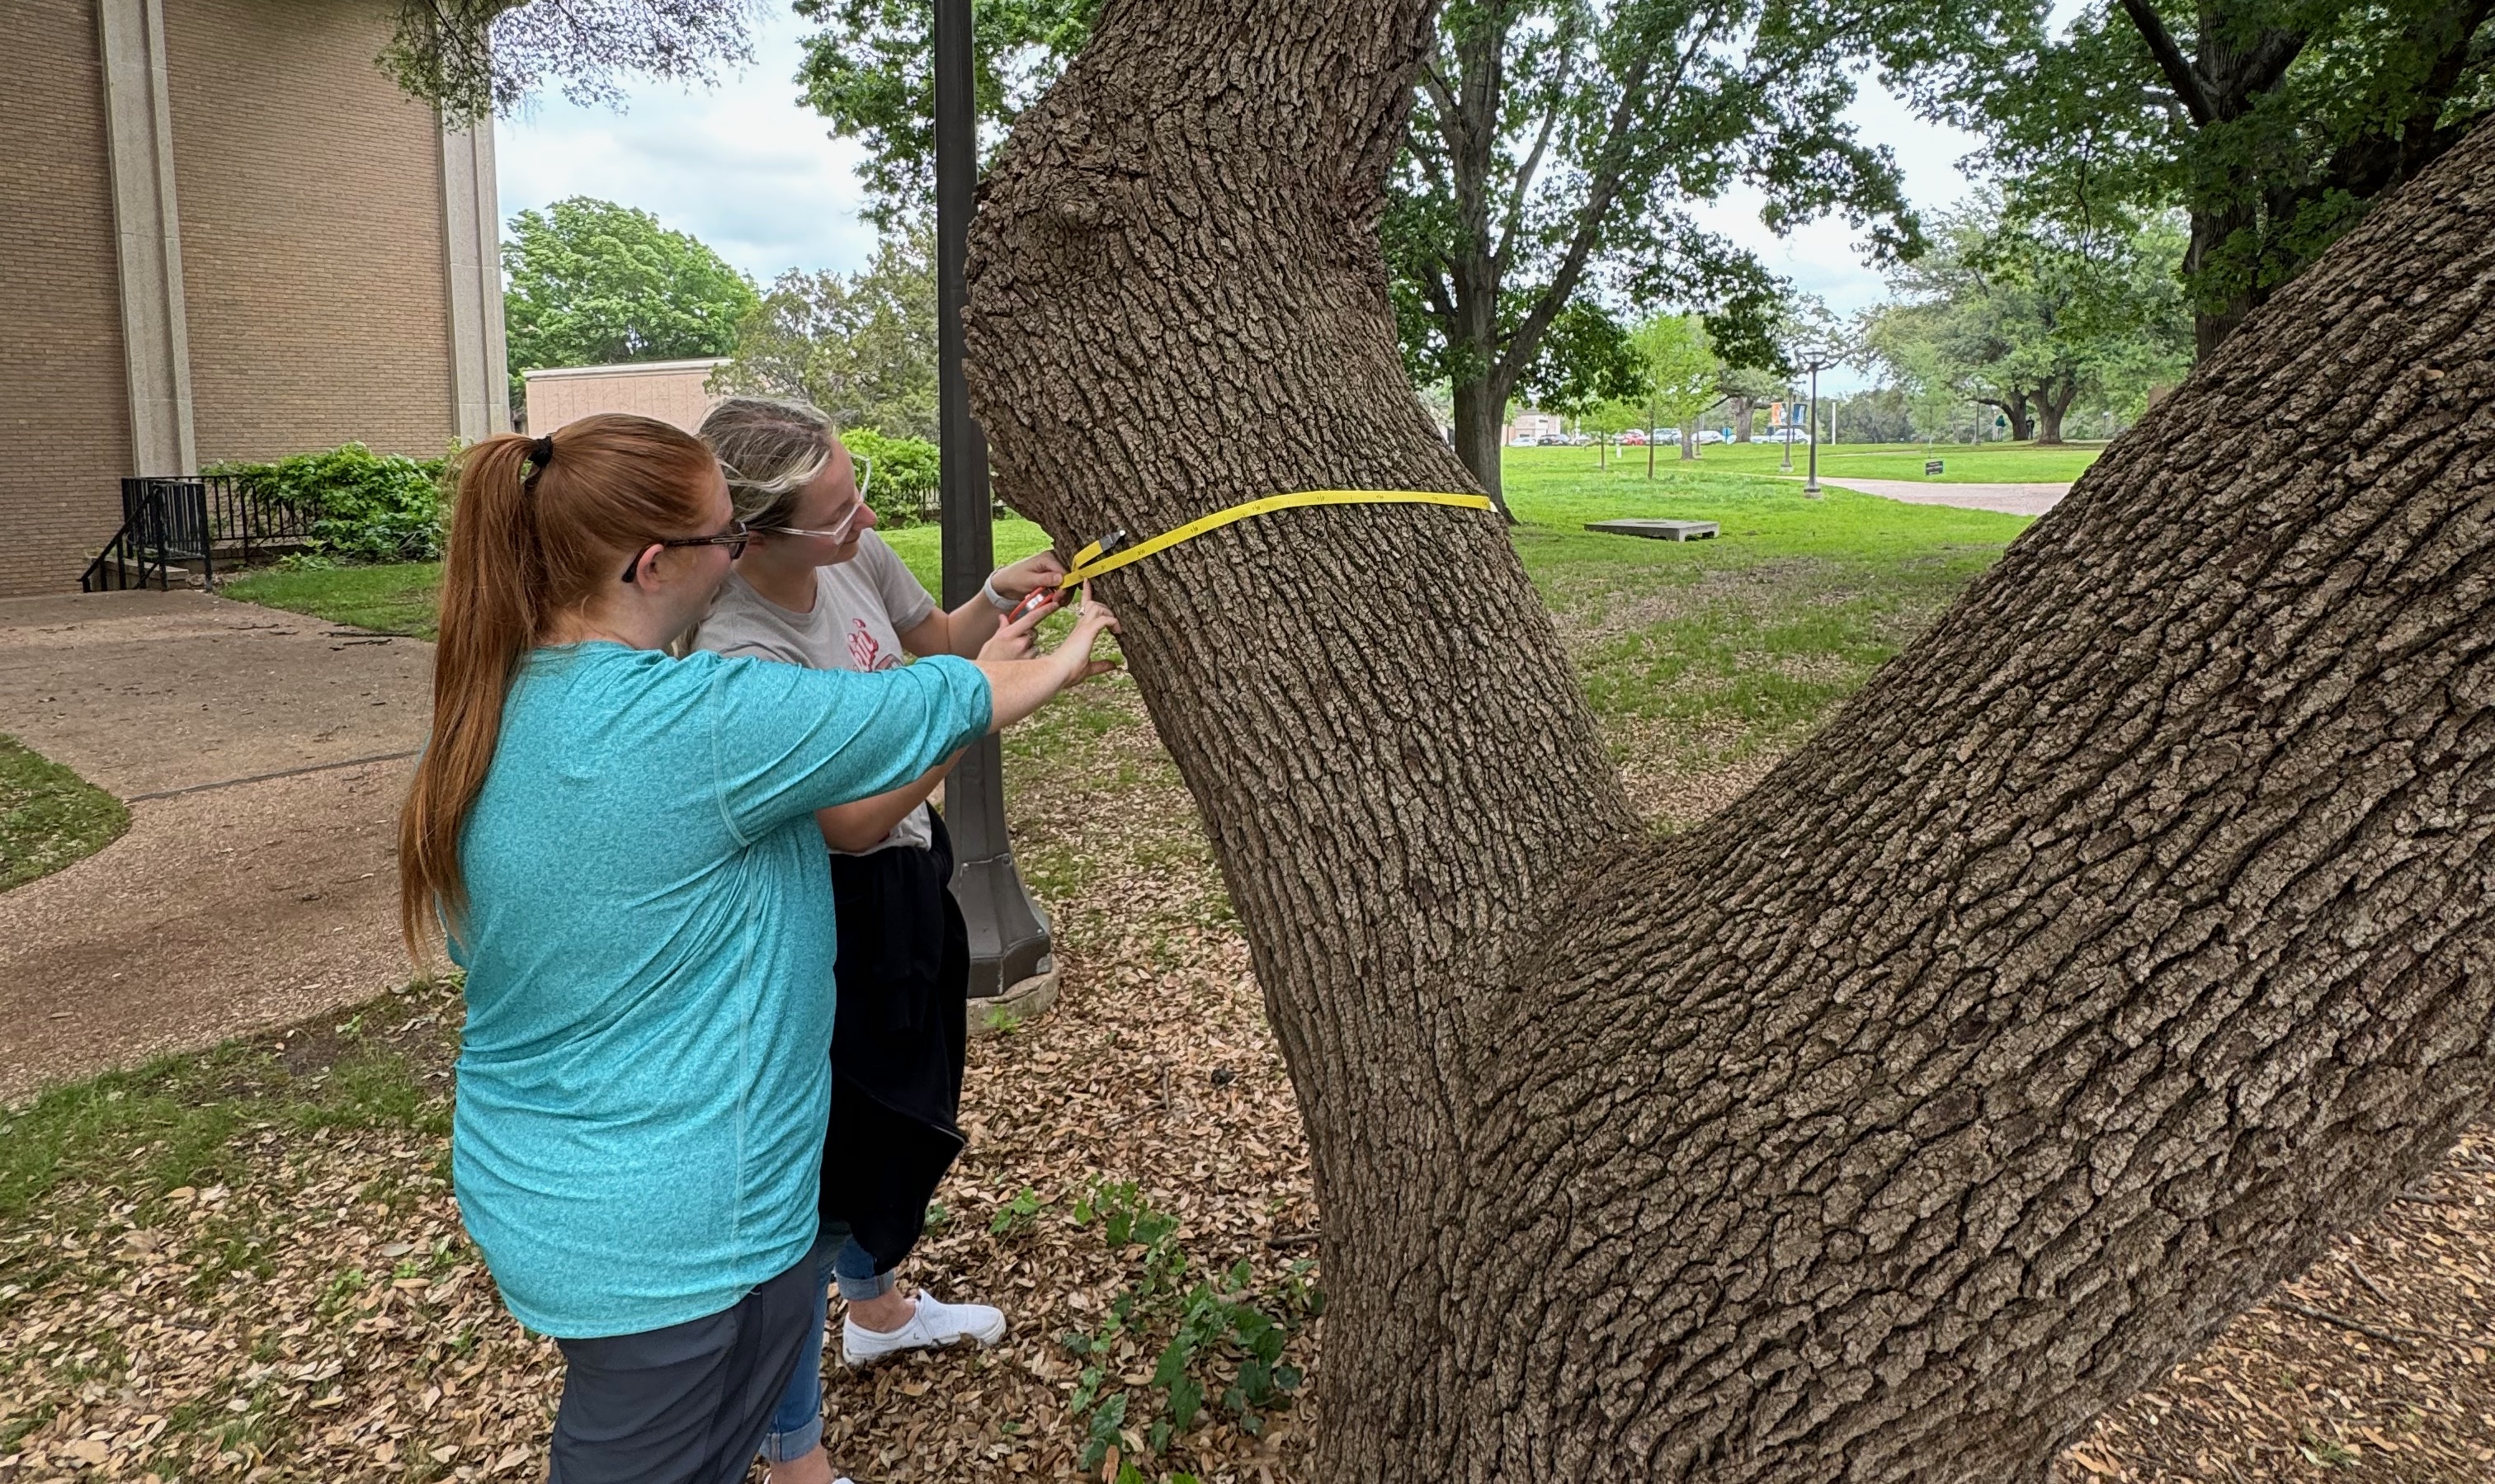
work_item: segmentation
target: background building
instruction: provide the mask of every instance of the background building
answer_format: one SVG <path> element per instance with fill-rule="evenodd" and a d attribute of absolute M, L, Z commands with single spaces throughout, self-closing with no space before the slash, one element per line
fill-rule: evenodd
<path fill-rule="evenodd" d="M 0 71 L 0 595 L 67 590 L 120 524 L 120 476 L 189 473 L 215 459 L 262 459 L 359 440 L 381 450 L 431 457 L 508 424 L 492 130 L 447 129 L 433 108 L 408 100 L 375 65 L 397 8 L 385 0 L 12 0 L 8 57 Z"/>
<path fill-rule="evenodd" d="M 549 433 L 568 422 L 595 413 L 615 412 L 640 414 L 695 432 L 711 407 L 724 394 L 706 389 L 712 374 L 728 362 L 726 356 L 576 367 L 536 369 L 524 372 L 526 430 L 536 435 Z"/>

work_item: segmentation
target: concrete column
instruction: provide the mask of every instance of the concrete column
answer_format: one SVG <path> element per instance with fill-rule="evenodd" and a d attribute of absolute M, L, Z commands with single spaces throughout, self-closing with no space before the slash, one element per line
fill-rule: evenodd
<path fill-rule="evenodd" d="M 98 0 L 118 251 L 121 305 L 136 475 L 186 474 L 196 471 L 189 358 L 161 0 Z"/>
<path fill-rule="evenodd" d="M 465 444 L 510 429 L 503 292 L 499 267 L 499 206 L 491 118 L 485 118 L 467 128 L 446 122 L 443 132 L 443 192 L 456 437 Z"/>

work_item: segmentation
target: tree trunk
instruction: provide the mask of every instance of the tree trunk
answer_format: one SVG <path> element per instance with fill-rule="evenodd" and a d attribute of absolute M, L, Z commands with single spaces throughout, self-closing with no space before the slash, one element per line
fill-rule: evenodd
<path fill-rule="evenodd" d="M 1749 397 L 1737 397 L 1735 401 L 1736 417 L 1734 443 L 1746 444 L 1753 442 L 1753 422 L 1755 411 L 1755 402 Z"/>
<path fill-rule="evenodd" d="M 1495 502 L 1502 518 L 1508 515 L 1499 481 L 1501 455 L 1500 430 L 1507 400 L 1506 389 L 1491 386 L 1485 379 L 1456 383 L 1454 389 L 1454 454 L 1473 476 L 1473 482 Z"/>
<path fill-rule="evenodd" d="M 1708 824 L 1657 843 L 1634 821 L 1554 631 L 1496 520 L 1435 507 L 1295 510 L 1229 526 L 1103 578 L 1138 685 L 1207 821 L 1307 1123 L 1326 1237 L 1320 1480 L 2035 1480 L 2053 1452 L 2416 1179 L 2486 1104 L 2495 1044 L 2495 964 L 2489 964 L 2495 523 L 2473 473 L 2495 440 L 2474 414 L 2495 388 L 2495 142 L 2480 135 L 2364 224 L 2160 406 L 1814 740 Z M 1412 71 L 1429 46 L 1426 0 L 1121 2 L 1000 155 L 972 238 L 971 386 L 1005 498 L 1070 544 L 1112 524 L 1141 533 L 1282 489 L 1469 487 L 1404 384 L 1373 229 Z"/>
<path fill-rule="evenodd" d="M 2036 400 L 2038 428 L 2036 442 L 2040 445 L 2059 446 L 2064 442 L 2062 430 L 2064 419 L 2071 404 L 2077 399 L 2078 386 L 2075 380 L 2066 377 L 2059 385 L 2039 390 Z"/>
<path fill-rule="evenodd" d="M 1694 427 L 1684 427 L 1679 430 L 1679 457 L 1683 460 L 1693 460 L 1697 458 Z"/>
<path fill-rule="evenodd" d="M 2187 280 L 2198 281 L 2217 253 L 2237 231 L 2255 231 L 2256 221 L 2250 207 L 2236 207 L 2221 212 L 2192 214 L 2184 266 Z M 2206 360 L 2240 325 L 2255 304 L 2248 287 L 2221 296 L 2216 302 L 2197 301 L 2194 314 L 2196 361 Z"/>
<path fill-rule="evenodd" d="M 2022 393 L 2000 400 L 1986 403 L 1996 407 L 2008 420 L 2012 441 L 2025 442 L 2031 438 L 2033 429 L 2028 398 Z"/>

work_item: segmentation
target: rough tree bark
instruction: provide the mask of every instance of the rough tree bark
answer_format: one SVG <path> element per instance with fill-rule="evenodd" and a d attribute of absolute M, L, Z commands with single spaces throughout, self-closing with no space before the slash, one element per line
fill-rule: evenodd
<path fill-rule="evenodd" d="M 2495 499 L 2474 472 L 2495 447 L 2495 139 L 2480 137 L 2377 214 L 2158 406 L 1933 629 L 1752 793 L 1700 828 L 1659 843 L 1639 830 L 1543 609 L 1492 515 L 1406 506 L 1306 510 L 1231 526 L 1104 579 L 1139 687 L 1206 818 L 1306 1119 L 1325 1224 L 1322 1480 L 2007 1480 L 2039 1478 L 2051 1453 L 2421 1174 L 2488 1100 L 2495 1020 L 2487 878 L 2495 818 Z M 1427 44 L 1427 0 L 1110 0 L 1092 47 L 1019 126 L 993 171 L 972 244 L 971 383 L 1005 495 L 1070 545 L 1114 524 L 1142 533 L 1266 492 L 1314 487 L 1466 488 L 1464 473 L 1402 381 L 1372 226 L 1411 68 Z"/>

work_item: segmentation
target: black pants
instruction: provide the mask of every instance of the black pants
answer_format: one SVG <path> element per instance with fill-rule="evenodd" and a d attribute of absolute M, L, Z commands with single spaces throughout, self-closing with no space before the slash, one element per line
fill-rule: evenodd
<path fill-rule="evenodd" d="M 792 1268 L 751 1290 L 742 1301 L 723 1313 L 653 1331 L 589 1340 L 559 1340 L 568 1366 L 552 1439 L 550 1484 L 740 1484 L 795 1368 L 810 1327 L 821 1325 L 823 1313 L 815 1256 L 811 1253 Z"/>
<path fill-rule="evenodd" d="M 935 816 L 930 849 L 891 848 L 861 856 L 834 855 L 830 861 L 839 935 L 837 1020 L 831 1054 L 833 1080 L 818 1212 L 827 1229 L 845 1226 L 883 1273 L 897 1266 L 922 1232 L 926 1205 L 964 1144 L 956 1125 L 967 1044 L 968 934 L 948 883 L 954 861 L 941 818 Z"/>

